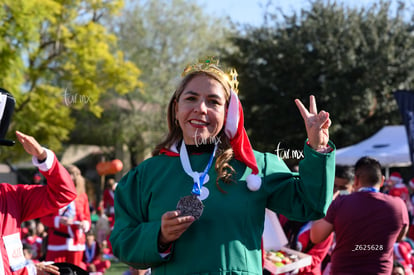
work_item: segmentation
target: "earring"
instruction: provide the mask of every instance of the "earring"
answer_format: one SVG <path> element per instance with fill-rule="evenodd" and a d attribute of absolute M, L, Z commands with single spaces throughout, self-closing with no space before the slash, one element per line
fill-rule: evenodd
<path fill-rule="evenodd" d="M 177 119 L 174 120 L 176 121 L 174 121 L 176 126 L 179 126 L 179 123 Z"/>

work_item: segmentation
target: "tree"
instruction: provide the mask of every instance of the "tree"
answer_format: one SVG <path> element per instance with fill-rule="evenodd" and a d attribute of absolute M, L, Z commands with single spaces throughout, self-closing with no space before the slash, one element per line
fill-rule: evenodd
<path fill-rule="evenodd" d="M 16 99 L 17 103 L 13 120 L 13 128 L 34 136 L 42 143 L 56 151 L 61 148 L 61 143 L 67 139 L 71 130 L 74 126 L 75 120 L 71 115 L 72 110 L 83 110 L 99 117 L 102 111 L 99 101 L 100 97 L 110 90 L 123 94 L 138 88 L 142 84 L 138 79 L 140 72 L 134 64 L 125 60 L 122 52 L 116 49 L 116 37 L 107 30 L 101 23 L 103 15 L 112 16 L 122 7 L 122 1 L 88 0 L 65 1 L 61 0 L 35 0 L 31 1 L 15 0 L 2 0 L 0 14 L 0 33 L 2 37 L 0 44 L 1 77 L 0 85 L 10 91 Z M 17 157 L 22 151 L 17 149 L 2 151 L 2 158 Z"/>
<path fill-rule="evenodd" d="M 308 103 L 309 94 L 315 94 L 319 110 L 324 109 L 330 113 L 332 119 L 331 138 L 339 148 L 357 142 L 373 133 L 384 125 L 402 123 L 392 92 L 400 88 L 412 89 L 414 76 L 414 38 L 412 34 L 412 22 L 405 16 L 404 11 L 410 14 L 403 3 L 399 3 L 395 13 L 391 15 L 390 2 L 381 2 L 366 8 L 354 9 L 329 1 L 313 1 L 309 10 L 302 10 L 300 14 L 287 15 L 278 10 L 266 14 L 267 23 L 260 27 L 247 27 L 244 34 L 233 37 L 233 44 L 238 47 L 237 52 L 226 54 L 226 61 L 238 69 L 240 85 L 240 96 L 244 106 L 247 126 L 253 145 L 262 150 L 275 150 L 280 142 L 280 148 L 301 149 L 306 135 L 302 119 L 294 103 L 296 97 Z"/>
<path fill-rule="evenodd" d="M 201 56 L 218 54 L 217 48 L 230 43 L 226 40 L 230 23 L 224 19 L 215 18 L 204 13 L 203 8 L 191 0 L 172 0 L 146 1 L 140 0 L 127 2 L 121 16 L 108 21 L 112 30 L 117 34 L 119 47 L 124 53 L 126 58 L 142 69 L 141 79 L 145 85 L 140 89 L 136 89 L 125 95 L 106 98 L 106 102 L 112 102 L 104 112 L 102 126 L 106 128 L 99 132 L 99 137 L 93 139 L 94 141 L 98 139 L 107 144 L 115 144 L 119 147 L 126 145 L 131 156 L 130 162 L 132 166 L 137 165 L 161 139 L 166 132 L 167 127 L 166 120 L 167 105 L 183 70 L 186 64 L 193 62 Z M 84 124 L 80 124 L 76 131 L 86 133 L 83 129 Z"/>

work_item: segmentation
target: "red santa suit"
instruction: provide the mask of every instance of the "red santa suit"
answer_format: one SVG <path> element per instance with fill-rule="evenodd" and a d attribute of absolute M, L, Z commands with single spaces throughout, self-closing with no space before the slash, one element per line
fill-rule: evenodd
<path fill-rule="evenodd" d="M 404 241 L 399 241 L 394 244 L 394 256 L 397 261 L 403 265 L 405 272 L 406 275 L 413 275 L 414 258 L 412 256 L 413 251 L 410 244 L 408 242 Z"/>
<path fill-rule="evenodd" d="M 86 193 L 78 194 L 78 195 L 74 202 L 73 202 L 67 206 L 60 209 L 53 214 L 44 217 L 40 220 L 44 225 L 48 227 L 48 242 L 46 258 L 47 261 L 62 262 L 67 262 L 78 266 L 81 265 L 83 253 L 85 249 L 85 243 L 86 239 L 85 234 L 90 229 L 91 221 L 88 199 Z M 60 222 L 61 217 L 67 217 L 73 219 L 73 225 L 65 225 Z M 86 229 L 84 231 L 80 226 L 81 222 L 86 225 Z"/>
<path fill-rule="evenodd" d="M 53 153 L 49 150 L 45 149 L 47 153 L 47 159 L 40 164 L 37 159 L 33 157 L 33 164 L 38 167 L 47 180 L 47 185 L 12 185 L 5 183 L 0 184 L 0 227 L 1 231 L 0 242 L 0 274 L 24 275 L 29 274 L 36 274 L 36 270 L 33 265 L 25 266 L 26 260 L 24 257 L 22 243 L 20 237 L 21 224 L 24 221 L 35 219 L 48 214 L 66 205 L 76 198 L 76 189 L 68 172 L 58 161 Z"/>
<path fill-rule="evenodd" d="M 105 189 L 103 195 L 103 199 L 104 209 L 109 213 L 107 213 L 111 231 L 113 227 L 115 222 L 114 199 L 114 190 L 112 189 L 116 188 L 117 183 L 114 183 L 114 186 L 109 188 Z M 107 236 L 107 243 L 109 250 L 109 251 L 112 255 L 112 246 L 109 239 L 110 235 L 109 233 Z"/>
<path fill-rule="evenodd" d="M 410 197 L 408 188 L 407 187 L 404 183 L 400 182 L 401 183 L 397 183 L 390 189 L 389 193 L 390 195 L 399 197 L 405 201 L 410 201 Z"/>
<path fill-rule="evenodd" d="M 414 215 L 414 209 L 413 204 L 411 200 L 409 191 L 406 185 L 401 181 L 396 183 L 389 191 L 389 194 L 393 196 L 399 197 L 405 202 L 408 211 L 412 218 Z M 409 228 L 408 237 L 413 238 L 414 236 L 414 228 L 413 224 L 410 224 Z"/>
<path fill-rule="evenodd" d="M 104 208 L 109 219 L 111 228 L 113 227 L 114 223 L 115 216 L 114 207 L 114 191 L 111 189 L 113 188 L 108 188 L 104 190 L 103 196 L 103 200 Z"/>
<path fill-rule="evenodd" d="M 321 268 L 321 264 L 324 259 L 328 253 L 330 249 L 332 244 L 333 244 L 334 234 L 332 233 L 323 241 L 317 244 L 310 244 L 310 229 L 313 222 L 309 222 L 303 226 L 298 234 L 297 238 L 297 242 L 298 250 L 304 252 L 312 257 L 311 265 L 305 266 L 307 267 L 300 268 L 298 274 L 305 275 L 305 274 L 314 275 L 322 274 Z"/>

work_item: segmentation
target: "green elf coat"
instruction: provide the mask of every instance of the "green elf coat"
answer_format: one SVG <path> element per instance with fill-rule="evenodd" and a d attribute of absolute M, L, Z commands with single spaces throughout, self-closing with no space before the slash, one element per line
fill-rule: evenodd
<path fill-rule="evenodd" d="M 276 154 L 254 152 L 262 181 L 262 186 L 258 191 L 252 192 L 247 188 L 245 179 L 252 171 L 243 163 L 234 159 L 230 163 L 237 173 L 234 175 L 235 183 L 227 184 L 220 182 L 220 186 L 225 192 L 220 191 L 215 181 L 217 175 L 214 168 L 209 170 L 209 181 L 203 185 L 209 189 L 209 196 L 203 200 L 204 208 L 202 216 L 191 225 L 174 243 L 170 254 L 164 259 L 157 250 L 157 240 L 161 224 L 161 217 L 165 212 L 174 210 L 180 198 L 191 194 L 193 180 L 183 170 L 179 157 L 163 154 L 147 159 L 122 178 L 115 191 L 115 224 L 110 239 L 115 256 L 136 268 L 143 269 L 151 267 L 153 275 L 163 274 L 172 275 L 199 274 L 253 274 L 262 275 L 261 241 L 264 225 L 265 207 L 283 215 L 289 219 L 303 221 L 318 219 L 324 216 L 332 199 L 333 191 L 335 159 L 334 152 L 323 154 L 316 152 L 306 144 L 303 152 L 305 157 L 299 164 L 299 173 L 292 173 L 283 161 Z M 192 171 L 203 171 L 211 154 L 205 153 L 189 155 Z M 328 143 L 333 148 L 334 144 Z"/>

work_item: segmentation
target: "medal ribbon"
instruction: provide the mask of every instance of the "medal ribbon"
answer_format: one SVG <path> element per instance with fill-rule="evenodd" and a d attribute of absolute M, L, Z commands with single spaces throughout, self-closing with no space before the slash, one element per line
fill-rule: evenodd
<path fill-rule="evenodd" d="M 195 195 L 199 196 L 200 194 L 201 189 L 203 185 L 205 177 L 211 167 L 217 148 L 217 142 L 215 145 L 213 152 L 210 157 L 209 161 L 206 167 L 202 173 L 197 172 L 192 170 L 187 151 L 186 146 L 184 142 L 183 141 L 180 150 L 180 158 L 182 166 L 185 172 L 192 178 L 194 182 L 192 192 Z"/>
<path fill-rule="evenodd" d="M 93 259 L 94 254 L 96 246 L 96 245 L 95 241 L 89 249 L 88 245 L 86 245 L 85 251 L 86 261 L 87 263 L 91 263 Z"/>

